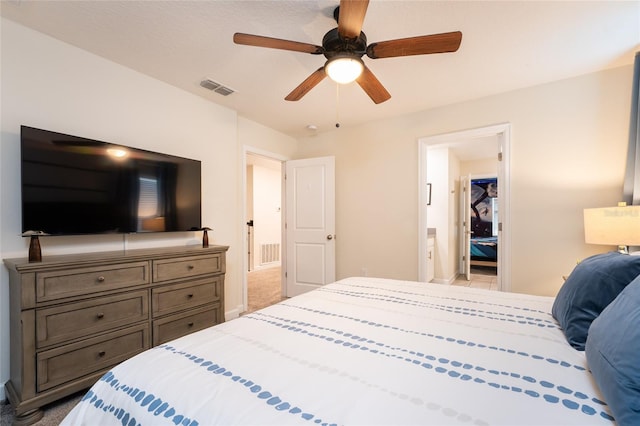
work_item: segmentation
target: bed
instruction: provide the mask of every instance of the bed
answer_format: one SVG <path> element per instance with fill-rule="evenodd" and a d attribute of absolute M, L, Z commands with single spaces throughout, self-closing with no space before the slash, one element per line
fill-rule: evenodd
<path fill-rule="evenodd" d="M 554 298 L 377 278 L 356 277 L 344 279 L 261 310 L 151 349 L 113 368 L 94 385 L 65 419 L 63 425 L 121 424 L 126 425 L 237 425 L 336 424 L 385 425 L 420 424 L 443 425 L 606 425 L 616 424 L 588 369 L 584 352 L 571 348 L 551 312 Z"/>
<path fill-rule="evenodd" d="M 489 237 L 472 237 L 470 240 L 470 258 L 471 256 L 470 264 L 476 266 L 484 266 L 497 267 L 497 263 L 498 255 L 497 251 L 498 249 L 497 236 L 493 236 Z"/>

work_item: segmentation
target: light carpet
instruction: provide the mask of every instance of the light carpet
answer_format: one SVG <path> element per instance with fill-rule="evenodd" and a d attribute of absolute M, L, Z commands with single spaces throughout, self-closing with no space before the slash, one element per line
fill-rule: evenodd
<path fill-rule="evenodd" d="M 251 271 L 247 273 L 248 308 L 245 313 L 249 313 L 271 305 L 283 300 L 281 282 L 281 266 Z"/>
<path fill-rule="evenodd" d="M 81 391 L 81 392 L 71 395 L 47 406 L 43 407 L 44 415 L 42 419 L 37 422 L 32 424 L 32 426 L 55 426 L 59 425 L 68 413 L 79 401 L 86 391 Z M 0 407 L 0 426 L 11 426 L 13 423 L 14 411 L 10 404 L 5 401 Z"/>

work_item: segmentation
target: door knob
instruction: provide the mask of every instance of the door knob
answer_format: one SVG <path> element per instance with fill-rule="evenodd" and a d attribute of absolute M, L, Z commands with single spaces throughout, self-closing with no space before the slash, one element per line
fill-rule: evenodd
<path fill-rule="evenodd" d="M 332 240 L 333 238 L 334 237 L 330 234 L 326 236 L 327 240 Z"/>

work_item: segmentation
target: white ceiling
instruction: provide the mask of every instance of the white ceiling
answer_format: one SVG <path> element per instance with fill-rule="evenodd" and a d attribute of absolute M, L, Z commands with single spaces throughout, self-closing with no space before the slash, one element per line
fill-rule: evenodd
<path fill-rule="evenodd" d="M 640 1 L 437 1 L 371 0 L 362 29 L 370 42 L 459 30 L 464 34 L 459 52 L 373 60 L 364 58 L 367 65 L 392 95 L 389 101 L 376 106 L 356 83 L 339 87 L 327 78 L 298 102 L 285 102 L 284 97 L 325 61 L 324 57 L 302 53 L 237 45 L 232 42 L 233 32 L 250 33 L 320 45 L 325 33 L 337 25 L 331 16 L 339 0 L 185 1 L 53 1 L 2 0 L 0 13 L 4 17 L 237 111 L 240 115 L 295 137 L 309 135 L 308 125 L 315 125 L 319 132 L 331 130 L 338 121 L 342 127 L 409 113 L 633 63 L 634 53 L 640 48 Z M 236 90 L 234 94 L 224 97 L 200 87 L 199 81 L 209 78 Z"/>

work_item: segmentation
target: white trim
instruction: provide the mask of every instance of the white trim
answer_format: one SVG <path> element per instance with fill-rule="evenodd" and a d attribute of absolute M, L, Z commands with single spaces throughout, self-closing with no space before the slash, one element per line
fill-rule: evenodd
<path fill-rule="evenodd" d="M 498 266 L 498 288 L 502 291 L 511 291 L 511 235 L 510 204 L 510 159 L 511 123 L 503 123 L 494 125 L 444 134 L 418 138 L 418 145 L 419 152 L 418 159 L 418 240 L 418 278 L 419 282 L 425 282 L 427 274 L 426 267 L 427 245 L 427 210 L 426 206 L 427 194 L 427 177 L 426 168 L 428 147 L 435 145 L 445 145 L 466 140 L 493 136 L 497 136 L 503 157 L 498 168 L 498 180 L 500 199 L 500 215 L 502 226 L 502 231 L 499 235 Z"/>
<path fill-rule="evenodd" d="M 272 160 L 284 162 L 288 161 L 290 158 L 272 152 L 257 148 L 245 145 L 243 148 L 244 159 L 243 162 L 246 167 L 246 155 L 249 154 L 257 155 L 268 158 Z"/>
<path fill-rule="evenodd" d="M 226 311 L 224 315 L 225 315 L 225 321 L 230 321 L 230 320 L 238 318 L 242 312 L 246 311 L 246 308 L 242 305 L 238 305 L 237 307 L 229 311 Z"/>

